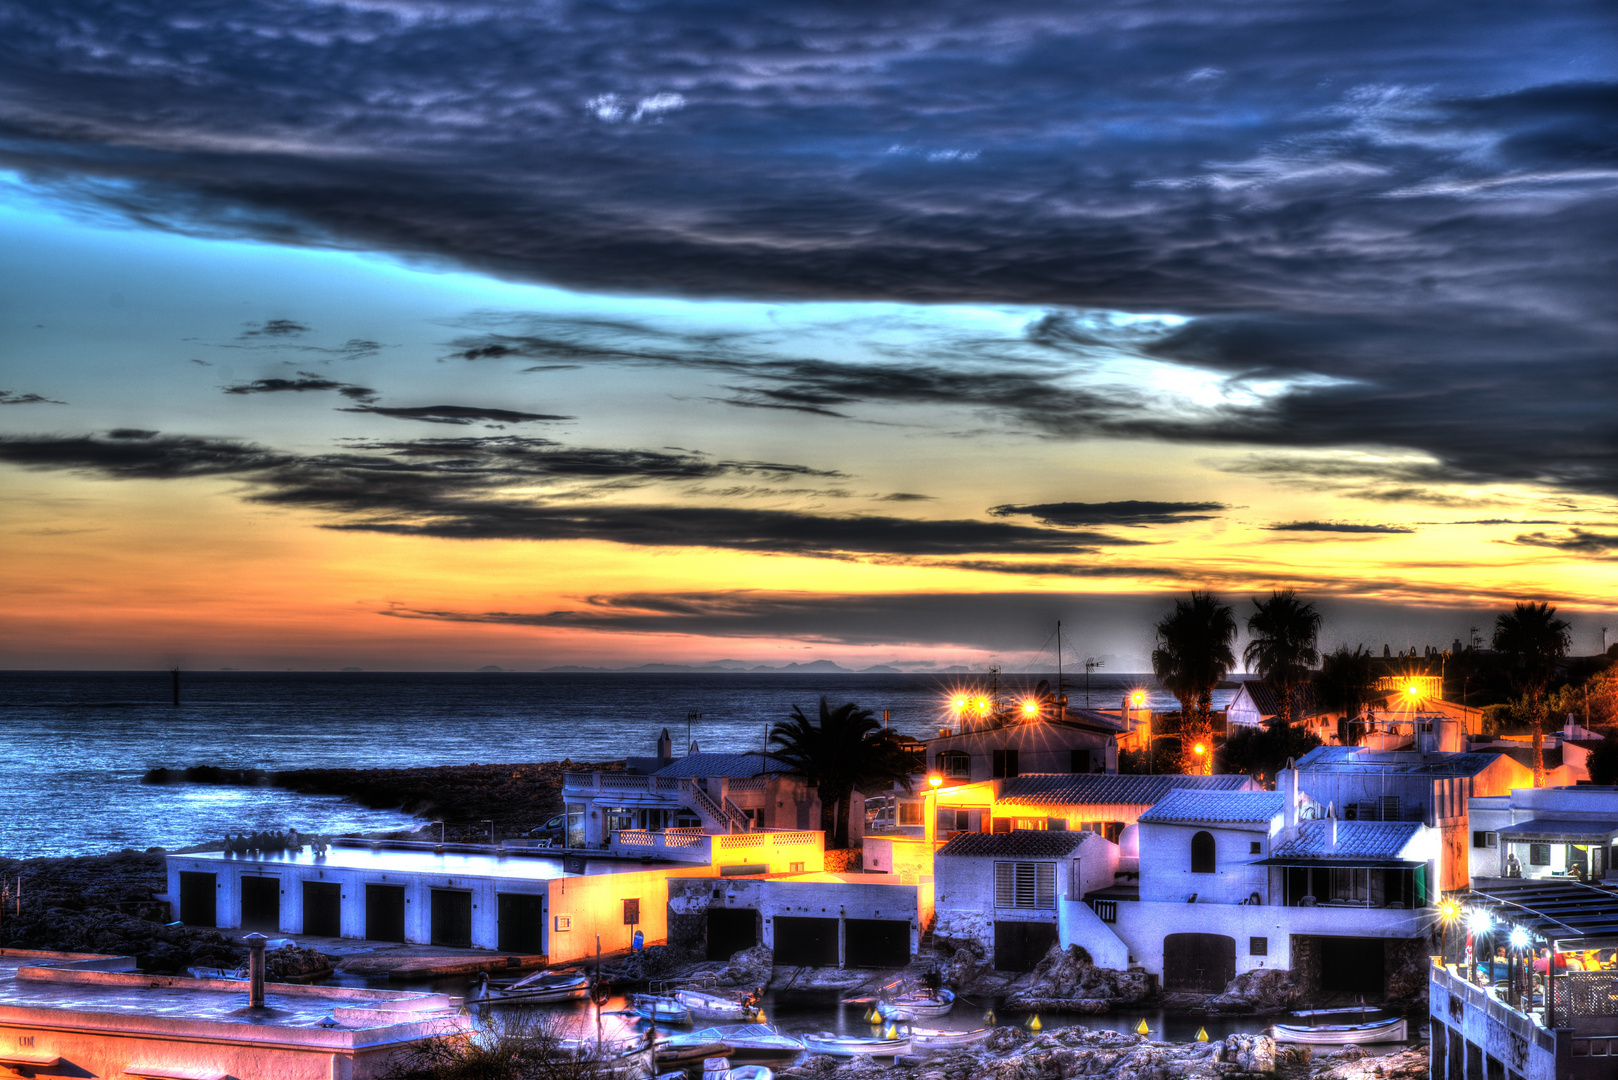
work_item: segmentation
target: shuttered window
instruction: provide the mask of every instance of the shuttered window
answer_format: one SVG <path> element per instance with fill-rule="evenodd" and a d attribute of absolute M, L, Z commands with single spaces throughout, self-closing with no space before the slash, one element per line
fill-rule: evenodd
<path fill-rule="evenodd" d="M 1031 863 L 996 862 L 995 866 L 996 908 L 1022 908 L 1055 909 L 1055 864 L 1050 862 Z"/>

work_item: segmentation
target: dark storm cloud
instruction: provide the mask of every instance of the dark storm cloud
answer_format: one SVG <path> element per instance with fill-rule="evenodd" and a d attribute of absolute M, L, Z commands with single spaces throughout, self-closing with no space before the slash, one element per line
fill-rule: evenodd
<path fill-rule="evenodd" d="M 477 422 L 514 423 L 570 420 L 574 417 L 549 414 L 539 414 L 495 408 L 447 405 L 412 407 L 389 407 L 368 405 L 341 409 L 346 412 L 369 413 L 388 417 L 443 424 L 465 425 Z"/>
<path fill-rule="evenodd" d="M 311 329 L 307 326 L 290 319 L 273 319 L 262 323 L 251 323 L 239 336 L 243 338 L 254 338 L 258 337 L 281 338 L 300 336 Z"/>
<path fill-rule="evenodd" d="M 1347 534 L 1409 534 L 1416 531 L 1410 527 L 1381 524 L 1340 523 L 1320 521 L 1297 521 L 1285 523 L 1277 523 L 1265 526 L 1267 531 L 1283 532 L 1330 533 Z"/>
<path fill-rule="evenodd" d="M 65 405 L 66 402 L 48 398 L 36 393 L 24 393 L 7 390 L 0 390 L 0 405 L 47 404 Z"/>
<path fill-rule="evenodd" d="M 1216 512 L 1228 509 L 1227 504 L 1215 502 L 1163 502 L 1127 500 L 1101 503 L 1068 502 L 1022 505 L 1007 504 L 989 508 L 989 514 L 998 517 L 1021 515 L 1032 516 L 1043 524 L 1061 526 L 1090 525 L 1111 525 L 1138 526 L 1210 520 Z"/>
<path fill-rule="evenodd" d="M 685 483 L 729 476 L 836 479 L 843 474 L 789 463 L 722 460 L 695 453 L 561 447 L 550 440 L 512 436 L 361 442 L 337 453 L 285 455 L 237 441 L 126 430 L 101 438 L 86 436 L 0 437 L 0 461 L 34 469 L 71 470 L 114 478 L 168 478 L 234 474 L 249 483 L 248 499 L 265 504 L 309 507 L 333 514 L 329 529 L 474 540 L 595 540 L 654 547 L 706 547 L 808 556 L 913 558 L 969 555 L 1069 555 L 1137 543 L 1104 535 L 970 520 L 905 519 L 879 515 L 829 516 L 802 511 L 669 504 L 627 505 L 598 501 L 602 493 L 661 482 Z M 548 497 L 511 495 L 510 487 L 550 486 Z"/>
<path fill-rule="evenodd" d="M 294 379 L 271 377 L 223 387 L 223 393 L 237 395 L 291 392 L 335 391 L 344 396 L 357 401 L 371 401 L 377 396 L 377 392 L 369 388 L 332 380 L 311 372 L 298 372 L 298 377 Z"/>
<path fill-rule="evenodd" d="M 1130 436 L 1299 448 L 1380 445 L 1430 454 L 1444 477 L 1423 486 L 1372 484 L 1347 493 L 1384 502 L 1445 500 L 1444 486 L 1474 478 L 1618 494 L 1610 254 L 1618 240 L 1618 91 L 1612 4 L 1210 5 L 1177 0 L 1080 6 L 1043 2 L 879 8 L 816 2 L 602 5 L 295 5 L 276 0 L 120 5 L 70 0 L 0 9 L 0 165 L 59 198 L 197 234 L 392 252 L 612 294 L 965 301 L 1179 312 L 1203 317 L 1152 350 L 1161 358 L 1289 388 L 1247 407 L 1179 418 L 1121 405 L 1121 395 L 1016 369 L 981 405 L 1048 434 Z M 804 365 L 730 377 L 732 405 L 836 416 L 865 401 L 963 401 L 981 384 L 933 366 L 914 380 Z M 1059 352 L 1094 348 L 1082 325 L 1058 318 L 1034 326 L 1029 344 Z M 468 359 L 529 354 L 492 339 L 465 345 Z M 288 347 L 298 334 L 268 335 L 273 319 L 246 345 Z"/>
<path fill-rule="evenodd" d="M 1572 528 L 1566 534 L 1556 535 L 1539 532 L 1518 535 L 1514 542 L 1520 545 L 1547 548 L 1577 555 L 1603 556 L 1618 549 L 1618 535 L 1597 533 L 1578 528 Z"/>

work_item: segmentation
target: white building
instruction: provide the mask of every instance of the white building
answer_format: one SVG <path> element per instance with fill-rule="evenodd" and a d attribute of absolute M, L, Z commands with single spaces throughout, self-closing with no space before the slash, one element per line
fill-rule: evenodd
<path fill-rule="evenodd" d="M 1614 879 L 1618 852 L 1618 787 L 1576 786 L 1514 789 L 1506 795 L 1470 799 L 1471 836 L 1470 875 L 1474 880 L 1510 877 L 1528 879 L 1582 877 L 1587 880 Z"/>

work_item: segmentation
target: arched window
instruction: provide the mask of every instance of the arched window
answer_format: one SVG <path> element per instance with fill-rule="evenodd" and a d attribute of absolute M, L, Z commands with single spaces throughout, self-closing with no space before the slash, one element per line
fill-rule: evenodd
<path fill-rule="evenodd" d="M 1216 869 L 1215 840 L 1211 833 L 1204 831 L 1199 831 L 1191 839 L 1191 873 L 1214 873 Z"/>

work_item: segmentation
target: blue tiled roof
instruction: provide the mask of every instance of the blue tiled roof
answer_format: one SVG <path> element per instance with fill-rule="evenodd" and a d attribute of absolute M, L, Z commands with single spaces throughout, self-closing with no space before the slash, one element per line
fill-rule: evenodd
<path fill-rule="evenodd" d="M 1022 830 L 1002 834 L 964 833 L 955 837 L 937 851 L 938 856 L 1052 859 L 1065 857 L 1081 843 L 1086 834 L 1082 832 Z"/>
<path fill-rule="evenodd" d="M 1285 799 L 1281 793 L 1262 791 L 1231 791 L 1177 790 L 1170 793 L 1140 816 L 1139 821 L 1146 823 L 1205 823 L 1212 824 L 1267 823 L 1283 812 Z"/>
<path fill-rule="evenodd" d="M 1476 776 L 1502 755 L 1497 752 L 1432 753 L 1422 754 L 1409 751 L 1390 751 L 1368 754 L 1355 747 L 1343 746 L 1322 746 L 1314 749 L 1297 762 L 1298 772 L 1356 772 L 1443 776 Z"/>
<path fill-rule="evenodd" d="M 1338 820 L 1337 825 L 1337 842 L 1335 848 L 1329 846 L 1330 820 L 1300 821 L 1297 835 L 1277 845 L 1272 852 L 1272 858 L 1352 858 L 1397 859 L 1403 849 L 1424 825 L 1419 822 L 1383 822 Z"/>
<path fill-rule="evenodd" d="M 768 773 L 786 772 L 786 766 L 766 758 L 760 753 L 733 753 L 699 752 L 676 760 L 654 774 L 664 778 L 692 778 L 705 777 L 750 778 Z"/>
<path fill-rule="evenodd" d="M 997 800 L 1032 805 L 1152 805 L 1177 788 L 1196 788 L 1210 790 L 1241 790 L 1252 785 L 1248 777 L 1239 775 L 1193 776 L 1172 774 L 1028 774 L 998 782 Z"/>

